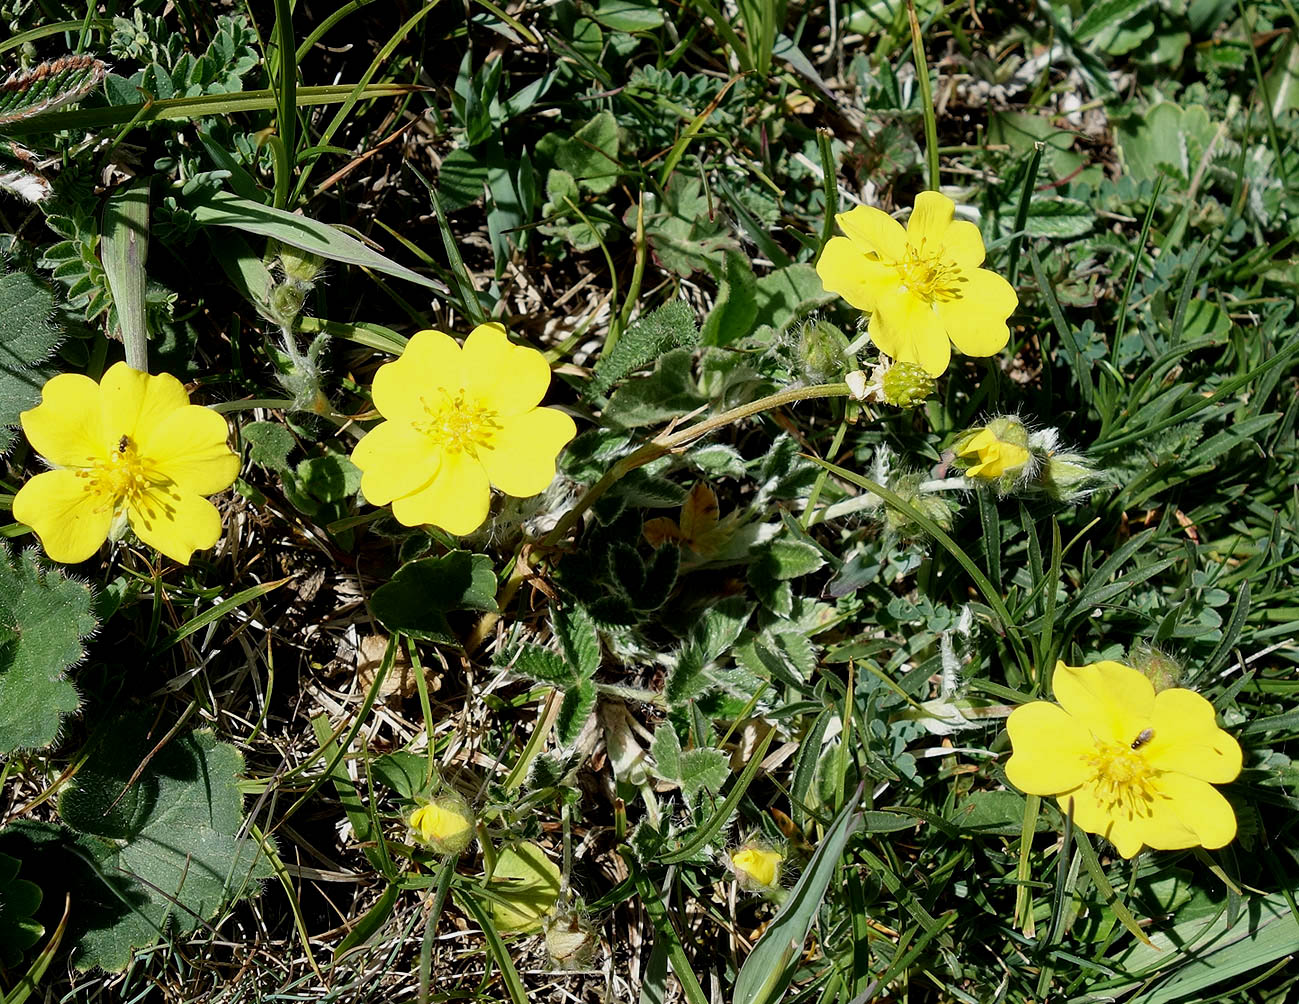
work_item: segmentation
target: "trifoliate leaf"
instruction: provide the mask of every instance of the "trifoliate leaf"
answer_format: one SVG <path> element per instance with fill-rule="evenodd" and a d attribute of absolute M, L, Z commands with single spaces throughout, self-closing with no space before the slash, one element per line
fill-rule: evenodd
<path fill-rule="evenodd" d="M 506 932 L 523 932 L 536 929 L 543 917 L 552 910 L 558 898 L 560 886 L 560 871 L 538 844 L 528 841 L 519 841 L 501 848 L 489 885 L 492 894 L 491 907 L 492 918 L 498 930 Z"/>
<path fill-rule="evenodd" d="M 25 950 L 35 944 L 44 932 L 44 927 L 32 917 L 42 901 L 41 889 L 33 883 L 17 877 L 21 866 L 19 859 L 0 853 L 0 965 L 11 969 L 18 966 Z"/>
<path fill-rule="evenodd" d="M 79 700 L 76 690 L 65 676 L 67 669 L 84 657 L 81 641 L 97 627 L 91 611 L 92 595 L 90 588 L 56 570 L 41 569 L 33 549 L 16 556 L 0 546 L 0 753 L 50 745 L 56 738 L 62 717 L 77 710 Z"/>

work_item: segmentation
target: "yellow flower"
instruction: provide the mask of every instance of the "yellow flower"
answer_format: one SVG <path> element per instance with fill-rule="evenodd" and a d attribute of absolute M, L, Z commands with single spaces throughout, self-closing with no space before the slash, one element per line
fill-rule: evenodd
<path fill-rule="evenodd" d="M 1027 435 L 1022 425 L 1010 419 L 995 419 L 961 444 L 958 444 L 957 456 L 964 458 L 973 458 L 974 462 L 965 471 L 967 476 L 990 480 L 1020 473 L 1032 456 L 1026 447 Z"/>
<path fill-rule="evenodd" d="M 755 891 L 770 888 L 777 884 L 784 855 L 777 850 L 754 843 L 749 843 L 730 853 L 731 866 L 742 887 Z"/>
<path fill-rule="evenodd" d="M 116 540 L 128 522 L 139 538 L 171 559 L 186 565 L 194 551 L 213 547 L 223 530 L 218 510 L 204 497 L 229 488 L 238 474 L 240 459 L 228 448 L 226 419 L 208 408 L 191 405 L 180 381 L 168 374 L 151 376 L 120 362 L 108 369 L 99 384 L 80 374 L 58 374 L 43 386 L 41 404 L 21 414 L 21 426 L 34 449 L 56 469 L 28 479 L 13 500 L 13 518 L 31 526 L 51 559 L 69 564 L 86 560 L 112 535 Z"/>
<path fill-rule="evenodd" d="M 409 825 L 418 838 L 444 853 L 457 853 L 465 848 L 472 838 L 474 823 L 473 815 L 466 802 L 457 794 L 445 793 L 429 803 L 420 806 L 410 816 Z"/>
<path fill-rule="evenodd" d="M 833 237 L 826 245 L 816 267 L 826 291 L 839 294 L 853 306 L 871 314 L 867 334 L 881 352 L 899 361 L 918 363 L 933 377 L 946 372 L 952 345 L 971 357 L 997 354 L 1009 341 L 1008 318 L 1019 303 L 1014 289 L 999 275 L 981 268 L 985 253 L 981 235 L 974 223 L 953 220 L 954 202 L 937 192 L 920 192 L 906 229 L 883 211 L 861 205 L 835 218 L 847 237 Z"/>
<path fill-rule="evenodd" d="M 1054 796 L 1080 829 L 1107 837 L 1124 857 L 1131 858 L 1142 848 L 1223 847 L 1235 837 L 1237 823 L 1231 806 L 1213 785 L 1233 781 L 1241 770 L 1242 756 L 1238 742 L 1216 725 L 1214 709 L 1206 699 L 1191 690 L 1172 688 L 1156 692 L 1148 677 L 1132 668 L 1110 660 L 1081 667 L 1056 666 L 1053 685 L 1058 704 L 1034 702 L 1017 707 L 1006 723 L 1014 751 L 1005 768 L 1008 779 L 1023 792 Z"/>
<path fill-rule="evenodd" d="M 500 323 L 488 323 L 475 328 L 461 348 L 452 337 L 434 330 L 415 333 L 399 359 L 378 368 L 372 387 L 373 403 L 385 419 L 359 442 L 350 458 L 363 473 L 361 488 L 366 499 L 376 506 L 391 503 L 394 517 L 404 525 L 434 524 L 456 535 L 470 534 L 487 519 L 491 483 L 507 495 L 523 498 L 541 493 L 554 479 L 556 455 L 577 432 L 572 418 L 556 409 L 537 407 L 550 385 L 550 370 L 542 354 L 533 349 L 510 344 Z"/>

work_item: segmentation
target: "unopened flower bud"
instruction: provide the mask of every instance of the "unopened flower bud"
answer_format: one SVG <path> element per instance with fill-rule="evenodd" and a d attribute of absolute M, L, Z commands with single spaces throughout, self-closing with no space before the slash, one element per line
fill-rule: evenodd
<path fill-rule="evenodd" d="M 1086 458 L 1079 454 L 1071 453 L 1061 453 L 1048 456 L 1040 476 L 1041 487 L 1051 498 L 1064 503 L 1074 503 L 1087 496 L 1094 489 L 1095 483 L 1103 477 L 1088 464 Z"/>
<path fill-rule="evenodd" d="M 969 430 L 956 443 L 956 455 L 967 464 L 966 476 L 987 481 L 996 481 L 1001 492 L 1008 491 L 1014 482 L 1029 471 L 1033 455 L 1029 449 L 1029 433 L 1021 421 L 1011 417 L 998 417 L 989 421 L 985 426 Z"/>
<path fill-rule="evenodd" d="M 926 476 L 919 473 L 901 473 L 890 479 L 888 487 L 891 491 L 913 507 L 944 531 L 952 529 L 955 506 L 946 497 L 936 492 L 927 492 L 920 490 Z M 907 513 L 892 506 L 885 506 L 885 521 L 887 528 L 905 539 L 923 538 L 927 532 L 925 527 L 918 523 Z"/>
<path fill-rule="evenodd" d="M 920 404 L 936 390 L 936 380 L 920 364 L 899 361 L 891 364 L 881 375 L 882 397 L 886 403 L 905 409 L 912 408 Z"/>
<path fill-rule="evenodd" d="M 1136 669 L 1149 679 L 1157 692 L 1179 686 L 1183 676 L 1183 667 L 1169 655 L 1151 645 L 1138 643 L 1129 651 L 1129 660 L 1131 667 Z"/>
<path fill-rule="evenodd" d="M 547 952 L 556 969 L 567 970 L 581 969 L 588 966 L 593 959 L 598 942 L 597 934 L 592 925 L 577 913 L 571 911 L 558 913 L 544 924 L 544 938 Z"/>
<path fill-rule="evenodd" d="M 840 380 L 849 365 L 848 340 L 838 327 L 823 319 L 814 319 L 803 326 L 797 345 L 797 356 L 800 367 L 809 380 L 816 383 L 824 383 Z"/>
<path fill-rule="evenodd" d="M 324 258 L 309 251 L 281 244 L 278 251 L 279 262 L 287 279 L 300 283 L 309 284 L 315 280 L 324 267 Z"/>
<path fill-rule="evenodd" d="M 767 892 L 778 887 L 784 856 L 782 852 L 762 842 L 750 841 L 730 852 L 729 857 L 730 868 L 741 888 L 750 892 Z"/>
<path fill-rule="evenodd" d="M 413 836 L 442 854 L 456 854 L 464 850 L 473 839 L 475 820 L 468 803 L 457 793 L 448 789 L 414 810 L 408 821 Z"/>

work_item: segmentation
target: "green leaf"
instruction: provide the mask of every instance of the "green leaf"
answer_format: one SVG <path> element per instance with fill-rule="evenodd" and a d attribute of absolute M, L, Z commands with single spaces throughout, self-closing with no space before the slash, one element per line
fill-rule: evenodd
<path fill-rule="evenodd" d="M 429 762 L 427 757 L 402 750 L 398 750 L 379 757 L 371 762 L 370 771 L 374 779 L 390 788 L 402 797 L 409 800 L 426 789 L 429 779 Z"/>
<path fill-rule="evenodd" d="M 1154 4 L 1156 0 L 1099 0 L 1099 2 L 1087 6 L 1084 13 L 1074 26 L 1074 41 L 1078 43 L 1086 42 L 1108 27 L 1115 27 L 1130 19 L 1135 15 Z"/>
<path fill-rule="evenodd" d="M 779 539 L 770 543 L 758 560 L 773 578 L 780 580 L 792 579 L 806 575 L 822 567 L 826 563 L 819 549 L 812 545 L 799 540 Z"/>
<path fill-rule="evenodd" d="M 775 918 L 770 923 L 738 972 L 732 998 L 733 1004 L 773 1004 L 782 998 L 802 957 L 802 949 L 831 881 L 834 877 L 848 840 L 861 823 L 861 815 L 855 809 L 860 796 L 860 790 L 844 808 L 829 829 L 806 868 Z"/>
<path fill-rule="evenodd" d="M 12 76 L 0 85 L 0 127 L 50 111 L 78 101 L 96 87 L 103 80 L 106 67 L 104 63 L 90 56 L 66 56 L 39 64 L 22 73 Z"/>
<path fill-rule="evenodd" d="M 615 384 L 631 373 L 644 367 L 658 359 L 666 351 L 679 348 L 692 348 L 699 342 L 699 333 L 690 307 L 683 300 L 673 300 L 654 311 L 637 319 L 622 335 L 608 354 L 601 357 L 589 388 L 589 394 L 603 395 Z"/>
<path fill-rule="evenodd" d="M 800 263 L 781 268 L 757 280 L 755 291 L 757 311 L 754 321 L 753 338 L 758 341 L 766 341 L 788 329 L 791 325 L 814 309 L 834 301 L 838 296 L 825 290 L 817 273 L 811 265 Z"/>
<path fill-rule="evenodd" d="M 625 428 L 630 428 L 663 422 L 705 404 L 707 399 L 699 392 L 693 378 L 693 366 L 690 350 L 676 349 L 665 353 L 658 361 L 652 375 L 630 381 L 614 392 L 603 415 L 609 424 Z"/>
<path fill-rule="evenodd" d="M 98 626 L 92 611 L 92 591 L 85 584 L 67 577 L 60 571 L 41 569 L 34 548 L 14 556 L 7 547 L 0 547 L 0 753 L 47 746 L 55 741 L 63 716 L 77 711 L 79 696 L 64 674 L 85 655 L 81 642 Z"/>
<path fill-rule="evenodd" d="M 570 175 L 579 186 L 595 194 L 601 194 L 610 190 L 616 182 L 619 171 L 618 159 L 619 143 L 617 124 L 612 112 L 605 109 L 581 127 L 573 137 L 560 145 L 554 155 L 556 166 Z"/>
<path fill-rule="evenodd" d="M 653 0 L 601 0 L 600 5 L 591 15 L 597 22 L 614 31 L 621 32 L 647 31 L 662 27 L 664 23 L 664 17 Z"/>
<path fill-rule="evenodd" d="M 699 178 L 682 171 L 674 173 L 662 197 L 647 193 L 644 204 L 644 226 L 647 239 L 658 263 L 665 269 L 685 278 L 697 271 L 706 270 L 716 274 L 722 270 L 727 253 L 739 252 L 739 246 L 724 215 L 716 212 Z M 633 205 L 624 216 L 624 223 L 630 227 L 635 225 L 637 209 Z"/>
<path fill-rule="evenodd" d="M 564 609 L 556 609 L 552 621 L 552 628 L 558 640 L 565 659 L 582 680 L 591 678 L 599 667 L 601 655 L 600 642 L 593 620 L 584 608 L 575 605 Z"/>
<path fill-rule="evenodd" d="M 379 587 L 371 597 L 371 608 L 376 618 L 390 631 L 404 633 L 412 637 L 448 645 L 460 644 L 445 617 L 446 612 L 457 610 L 495 611 L 496 578 L 490 557 L 463 551 L 454 551 L 441 557 L 417 559 L 404 564 L 390 581 Z"/>
<path fill-rule="evenodd" d="M 34 883 L 17 878 L 21 865 L 19 859 L 0 853 L 0 965 L 10 968 L 18 966 L 26 949 L 35 944 L 44 933 L 44 926 L 32 918 L 42 901 L 42 890 Z"/>
<path fill-rule="evenodd" d="M 394 262 L 339 230 L 318 221 L 244 199 L 229 193 L 198 188 L 192 194 L 181 196 L 181 201 L 193 214 L 195 220 L 199 225 L 230 227 L 314 253 L 328 259 L 371 269 L 445 293 L 447 289 L 442 283 L 414 272 Z"/>
<path fill-rule="evenodd" d="M 502 931 L 524 932 L 534 930 L 540 925 L 540 921 L 556 904 L 560 887 L 560 871 L 539 845 L 530 841 L 518 841 L 501 848 L 488 885 L 491 896 L 491 915 L 496 928 Z"/>
<path fill-rule="evenodd" d="M 675 730 L 670 723 L 663 723 L 656 728 L 651 744 L 650 751 L 655 761 L 655 771 L 662 779 L 671 781 L 678 780 L 681 776 L 681 746 Z"/>
<path fill-rule="evenodd" d="M 255 421 L 245 424 L 241 429 L 241 437 L 249 446 L 248 457 L 250 461 L 276 471 L 288 470 L 288 456 L 296 444 L 290 431 L 279 423 L 266 421 Z"/>
<path fill-rule="evenodd" d="M 528 644 L 523 646 L 511 667 L 516 673 L 542 683 L 562 689 L 577 687 L 583 680 L 574 669 L 559 654 L 534 644 Z"/>
<path fill-rule="evenodd" d="M 51 356 L 62 340 L 62 335 L 50 320 L 55 304 L 54 293 L 31 276 L 18 272 L 0 273 L 0 452 L 6 451 L 14 438 L 10 428 L 18 423 L 21 412 L 37 404 L 44 381 L 53 374 L 39 366 Z"/>
<path fill-rule="evenodd" d="M 679 778 L 683 795 L 688 806 L 696 805 L 700 794 L 705 790 L 714 794 L 720 790 L 730 775 L 729 759 L 723 752 L 712 748 L 700 748 L 683 752 L 680 757 L 680 767 Z"/>
<path fill-rule="evenodd" d="M 1093 209 L 1085 203 L 1075 199 L 1060 197 L 1051 199 L 1034 199 L 1029 205 L 1025 231 L 1029 237 L 1059 238 L 1080 236 L 1092 229 L 1096 218 Z"/>
<path fill-rule="evenodd" d="M 190 933 L 232 900 L 258 890 L 257 880 L 270 876 L 270 866 L 258 843 L 240 832 L 244 821 L 238 779 L 243 760 L 233 746 L 219 742 L 207 731 L 177 735 L 155 750 L 164 733 L 151 731 L 152 714 L 134 714 L 102 725 L 79 771 L 60 799 L 59 809 L 66 828 L 24 829 L 19 833 L 44 845 L 38 855 L 23 860 L 40 860 L 46 896 L 62 902 L 64 889 L 74 893 L 74 912 L 69 932 L 76 969 L 121 971 L 131 959 L 133 949 L 153 945 L 166 930 L 175 938 Z"/>
<path fill-rule="evenodd" d="M 451 212 L 469 206 L 483 197 L 488 178 L 489 166 L 483 157 L 466 149 L 455 149 L 443 159 L 436 178 L 443 211 Z"/>
<path fill-rule="evenodd" d="M 578 737 L 598 702 L 598 693 L 594 684 L 589 680 L 582 680 L 575 688 L 566 691 L 556 721 L 556 736 L 561 746 L 569 746 L 576 741 Z"/>
<path fill-rule="evenodd" d="M 726 252 L 716 301 L 705 319 L 700 335 L 701 344 L 713 346 L 726 346 L 751 334 L 759 311 L 757 296 L 758 281 L 747 258 L 741 252 Z"/>
<path fill-rule="evenodd" d="M 962 830 L 974 833 L 999 836 L 1019 836 L 1023 830 L 1025 810 L 1025 798 L 1015 791 L 997 790 L 971 792 L 952 804 L 947 813 L 948 820 Z M 1040 831 L 1045 830 L 1053 823 L 1045 814 L 1039 814 L 1036 827 Z"/>

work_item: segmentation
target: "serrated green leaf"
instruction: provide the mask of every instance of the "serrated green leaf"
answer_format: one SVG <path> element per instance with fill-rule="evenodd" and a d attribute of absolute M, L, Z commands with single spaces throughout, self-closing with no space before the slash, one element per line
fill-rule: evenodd
<path fill-rule="evenodd" d="M 695 806 L 702 791 L 717 793 L 730 775 L 729 761 L 726 755 L 718 750 L 710 748 L 701 748 L 683 752 L 680 757 L 680 769 L 679 778 L 683 795 L 688 806 Z"/>
<path fill-rule="evenodd" d="M 692 311 L 684 301 L 673 300 L 654 311 L 637 319 L 622 335 L 608 354 L 600 358 L 589 390 L 592 395 L 603 395 L 611 387 L 631 373 L 644 367 L 658 359 L 664 352 L 679 348 L 692 348 L 699 342 L 699 334 Z"/>
<path fill-rule="evenodd" d="M 681 778 L 681 745 L 672 724 L 665 722 L 656 728 L 649 750 L 655 761 L 655 772 L 664 780 L 675 781 Z"/>
<path fill-rule="evenodd" d="M 243 439 L 249 446 L 248 456 L 250 461 L 276 471 L 282 471 L 288 468 L 288 456 L 296 444 L 294 438 L 290 431 L 279 423 L 267 421 L 256 421 L 245 424 L 239 432 Z"/>
<path fill-rule="evenodd" d="M 41 366 L 54 352 L 62 340 L 62 335 L 50 320 L 55 304 L 54 293 L 31 276 L 16 271 L 0 275 L 0 453 L 7 450 L 13 439 L 12 427 L 18 423 L 21 412 L 36 405 L 44 382 L 53 374 Z"/>
<path fill-rule="evenodd" d="M 511 667 L 516 673 L 542 683 L 564 689 L 575 687 L 581 683 L 581 678 L 576 672 L 559 654 L 536 645 L 528 644 L 523 646 Z"/>
<path fill-rule="evenodd" d="M 579 605 L 555 610 L 552 620 L 552 628 L 558 640 L 566 662 L 581 679 L 590 679 L 599 667 L 601 654 L 600 641 L 593 621 L 587 611 Z"/>
<path fill-rule="evenodd" d="M 457 610 L 495 611 L 496 578 L 490 557 L 463 551 L 454 551 L 441 557 L 416 559 L 403 565 L 389 582 L 379 587 L 371 597 L 371 608 L 376 618 L 390 631 L 399 631 L 413 637 L 449 645 L 459 644 L 445 617 L 446 612 Z"/>
<path fill-rule="evenodd" d="M 77 692 L 65 676 L 67 669 L 84 658 L 82 642 L 98 625 L 92 613 L 92 593 L 88 586 L 57 571 L 41 569 L 34 548 L 16 556 L 6 547 L 0 547 L 0 754 L 23 748 L 38 748 L 54 743 L 62 717 L 75 711 L 79 703 Z"/>
<path fill-rule="evenodd" d="M 1093 228 L 1096 218 L 1094 210 L 1082 201 L 1059 197 L 1050 199 L 1035 199 L 1030 203 L 1025 224 L 1025 231 L 1028 236 L 1055 238 L 1080 236 Z"/>
<path fill-rule="evenodd" d="M 60 816 L 67 828 L 45 838 L 62 844 L 62 854 L 42 853 L 42 868 L 61 872 L 60 887 L 75 890 L 76 909 L 69 934 L 74 947 L 72 961 L 81 972 L 96 967 L 119 972 L 130 960 L 133 949 L 155 944 L 165 929 L 175 936 L 190 933 L 233 899 L 257 890 L 257 880 L 270 876 L 270 865 L 257 842 L 239 833 L 244 822 L 238 778 L 243 760 L 233 746 L 219 742 L 207 731 L 177 735 L 155 750 L 163 734 L 152 732 L 153 714 L 134 714 L 102 726 L 72 784 L 59 799 Z"/>
<path fill-rule="evenodd" d="M 577 686 L 566 691 L 556 721 L 556 736 L 561 746 L 568 746 L 575 742 L 595 708 L 598 700 L 598 693 L 593 681 L 583 679 Z"/>

